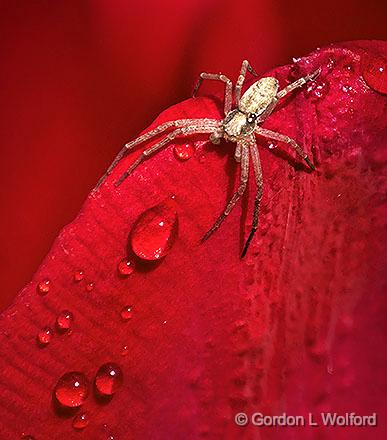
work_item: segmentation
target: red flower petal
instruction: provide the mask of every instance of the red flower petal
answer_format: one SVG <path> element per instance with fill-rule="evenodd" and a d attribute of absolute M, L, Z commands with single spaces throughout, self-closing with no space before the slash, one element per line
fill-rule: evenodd
<path fill-rule="evenodd" d="M 264 140 L 259 140 L 265 188 L 259 231 L 245 260 L 240 259 L 241 248 L 251 222 L 251 202 L 256 188 L 251 181 L 248 199 L 236 207 L 219 230 L 203 246 L 198 243 L 228 200 L 237 180 L 237 165 L 233 159 L 234 144 L 198 144 L 195 156 L 185 163 L 174 158 L 173 144 L 136 170 L 117 190 L 113 183 L 138 155 L 138 151 L 124 159 L 100 191 L 90 196 L 76 220 L 62 231 L 35 277 L 1 318 L 0 438 L 15 439 L 26 433 L 43 440 L 74 438 L 73 413 L 61 413 L 52 403 L 52 391 L 63 374 L 74 371 L 83 373 L 92 384 L 101 365 L 115 363 L 121 368 L 125 382 L 108 402 L 91 393 L 81 409 L 90 415 L 85 438 L 102 439 L 110 434 L 119 439 L 142 438 L 236 438 L 257 436 L 257 427 L 238 428 L 233 421 L 236 412 L 278 414 L 286 411 L 291 415 L 324 410 L 386 414 L 385 296 L 383 292 L 386 257 L 385 152 L 385 101 L 379 80 L 371 83 L 362 69 L 365 55 L 368 63 L 386 56 L 386 44 L 361 42 L 329 47 L 272 72 L 284 87 L 290 76 L 300 76 L 322 67 L 313 89 L 292 94 L 264 125 L 296 138 L 313 157 L 319 171 L 310 173 L 283 144 L 269 150 Z M 136 262 L 134 272 L 122 278 L 116 268 L 127 255 L 128 236 L 141 213 L 175 194 L 180 235 L 166 257 L 159 262 Z M 190 99 L 167 110 L 151 125 L 186 117 L 221 118 L 221 105 L 208 98 Z M 44 326 L 53 326 L 59 313 L 65 309 L 73 313 L 72 332 L 56 333 L 44 350 L 36 345 L 36 335 Z M 382 437 L 387 431 L 382 427 L 362 429 L 351 428 L 351 434 Z M 296 428 L 267 429 L 267 438 L 283 438 Z M 318 428 L 328 438 L 348 438 L 346 430 Z M 124 323 L 119 313 L 129 303 L 136 312 Z M 50 279 L 49 291 L 43 296 L 36 291 L 41 282 Z M 311 431 L 301 427 L 296 438 L 309 438 Z M 207 138 L 199 136 L 191 139 L 194 144 Z M 73 275 L 82 272 L 81 280 Z"/>

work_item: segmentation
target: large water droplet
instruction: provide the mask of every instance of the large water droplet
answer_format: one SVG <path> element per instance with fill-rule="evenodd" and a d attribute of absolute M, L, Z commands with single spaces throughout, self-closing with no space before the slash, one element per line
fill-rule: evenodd
<path fill-rule="evenodd" d="M 114 394 L 121 386 L 123 382 L 123 374 L 121 368 L 117 364 L 113 363 L 108 363 L 101 366 L 98 371 L 96 375 L 95 382 L 95 386 L 98 392 L 102 395 L 106 396 L 110 396 Z"/>
<path fill-rule="evenodd" d="M 174 154 L 177 159 L 181 161 L 185 161 L 191 158 L 195 151 L 194 147 L 191 144 L 187 143 L 185 144 L 175 145 L 174 148 Z"/>
<path fill-rule="evenodd" d="M 65 407 L 78 407 L 82 405 L 88 397 L 89 389 L 89 384 L 84 374 L 79 372 L 68 372 L 61 377 L 55 387 L 54 392 L 55 397 L 58 402 Z"/>
<path fill-rule="evenodd" d="M 42 295 L 46 295 L 49 291 L 50 290 L 51 282 L 49 279 L 44 279 L 46 280 L 43 280 L 38 284 L 37 289 L 38 293 Z"/>
<path fill-rule="evenodd" d="M 70 330 L 74 318 L 72 313 L 67 310 L 63 310 L 57 317 L 56 322 L 56 326 L 59 331 L 64 332 Z"/>
<path fill-rule="evenodd" d="M 125 278 L 132 274 L 135 268 L 134 262 L 128 259 L 123 259 L 118 263 L 117 268 L 118 273 L 121 277 Z"/>
<path fill-rule="evenodd" d="M 124 306 L 121 310 L 121 313 L 120 313 L 122 321 L 127 321 L 131 319 L 133 315 L 133 306 L 129 305 L 126 305 L 128 306 Z"/>
<path fill-rule="evenodd" d="M 84 278 L 84 271 L 82 270 L 77 270 L 76 272 L 75 270 L 73 277 L 74 275 L 74 281 L 79 282 L 83 280 Z"/>
<path fill-rule="evenodd" d="M 43 347 L 47 345 L 50 342 L 53 335 L 53 330 L 49 327 L 48 326 L 43 328 L 38 332 L 37 337 L 38 344 Z"/>
<path fill-rule="evenodd" d="M 149 209 L 139 216 L 132 229 L 130 239 L 132 248 L 135 254 L 139 257 L 146 260 L 157 260 L 163 257 L 169 252 L 177 237 L 178 231 L 178 219 L 174 200 L 169 199 Z"/>
<path fill-rule="evenodd" d="M 82 430 L 88 426 L 90 420 L 89 419 L 88 413 L 84 412 L 75 416 L 72 423 L 73 428 L 77 430 Z"/>
<path fill-rule="evenodd" d="M 362 61 L 362 75 L 368 86 L 374 90 L 383 94 L 387 94 L 387 61 L 381 57 L 367 56 Z"/>

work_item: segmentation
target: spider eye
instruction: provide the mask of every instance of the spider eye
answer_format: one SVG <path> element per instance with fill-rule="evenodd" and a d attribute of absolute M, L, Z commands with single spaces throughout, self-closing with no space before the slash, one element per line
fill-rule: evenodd
<path fill-rule="evenodd" d="M 258 115 L 255 113 L 249 113 L 247 118 L 247 122 L 250 123 L 256 122 L 254 121 L 256 120 Z"/>

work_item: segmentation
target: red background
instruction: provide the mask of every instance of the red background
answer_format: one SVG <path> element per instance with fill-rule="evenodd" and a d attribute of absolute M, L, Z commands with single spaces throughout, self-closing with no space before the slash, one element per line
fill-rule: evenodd
<path fill-rule="evenodd" d="M 291 57 L 305 54 L 316 47 L 335 41 L 358 39 L 385 39 L 386 3 L 378 0 L 356 1 L 291 2 L 266 0 L 237 2 L 220 0 L 144 2 L 93 0 L 57 2 L 41 1 L 3 1 L 0 7 L 0 51 L 2 59 L 0 74 L 1 109 L 0 121 L 2 170 L 0 177 L 2 215 L 0 221 L 1 245 L 0 253 L 1 281 L 0 307 L 9 304 L 20 288 L 30 279 L 61 228 L 73 219 L 87 194 L 122 144 L 148 125 L 162 109 L 189 96 L 199 71 L 221 71 L 235 78 L 242 59 L 248 58 L 258 72 L 289 62 Z"/>

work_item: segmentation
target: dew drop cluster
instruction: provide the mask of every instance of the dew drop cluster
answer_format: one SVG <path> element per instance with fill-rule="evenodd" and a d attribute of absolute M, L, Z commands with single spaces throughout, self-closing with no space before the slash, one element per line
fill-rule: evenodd
<path fill-rule="evenodd" d="M 60 408 L 69 409 L 79 408 L 83 406 L 92 395 L 97 395 L 103 397 L 112 397 L 122 386 L 124 379 L 121 367 L 117 363 L 109 362 L 100 366 L 96 372 L 92 382 L 87 377 L 83 372 L 77 371 L 71 371 L 62 375 L 57 382 L 53 390 L 53 398 Z M 89 413 L 82 411 L 73 417 L 72 425 L 74 429 L 81 430 L 87 427 L 90 421 Z"/>

